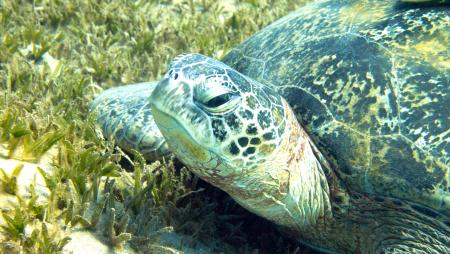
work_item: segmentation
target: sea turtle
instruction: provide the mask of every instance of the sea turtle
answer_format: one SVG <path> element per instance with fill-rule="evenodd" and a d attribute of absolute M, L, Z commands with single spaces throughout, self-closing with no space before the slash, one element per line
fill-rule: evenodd
<path fill-rule="evenodd" d="M 449 5 L 419 5 L 388 1 L 350 0 L 344 1 L 326 0 L 307 5 L 268 26 L 231 51 L 221 62 L 199 54 L 186 54 L 175 57 L 162 81 L 115 88 L 105 92 L 92 105 L 98 112 L 98 121 L 107 136 L 114 137 L 121 146 L 146 152 L 149 159 L 171 151 L 198 176 L 225 191 L 245 208 L 279 225 L 292 236 L 313 247 L 333 253 L 450 253 L 449 139 L 450 65 L 448 49 L 450 32 Z M 156 133 L 153 117 L 161 133 Z"/>

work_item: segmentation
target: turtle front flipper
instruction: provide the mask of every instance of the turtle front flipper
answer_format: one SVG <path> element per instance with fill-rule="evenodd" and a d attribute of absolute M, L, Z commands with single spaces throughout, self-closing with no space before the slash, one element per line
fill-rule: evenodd
<path fill-rule="evenodd" d="M 112 88 L 101 93 L 90 105 L 90 109 L 97 114 L 97 124 L 101 127 L 103 134 L 107 139 L 114 140 L 118 146 L 127 151 L 136 150 L 140 152 L 148 160 L 155 160 L 160 158 L 169 154 L 169 150 L 165 141 L 154 121 L 150 106 L 150 96 L 158 82 L 144 82 L 135 84 Z"/>

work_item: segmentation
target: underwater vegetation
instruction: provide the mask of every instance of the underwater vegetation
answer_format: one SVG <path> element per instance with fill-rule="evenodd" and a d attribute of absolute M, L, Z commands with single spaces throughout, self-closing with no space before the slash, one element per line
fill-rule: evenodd
<path fill-rule="evenodd" d="M 200 248 L 206 251 L 226 253 L 297 253 L 301 251 L 296 243 L 280 237 L 273 225 L 247 212 L 223 193 L 199 180 L 174 159 L 147 163 L 139 153 L 127 154 L 102 137 L 94 122 L 94 117 L 88 114 L 88 105 L 92 98 L 104 89 L 122 84 L 159 79 L 174 56 L 186 52 L 197 52 L 218 58 L 222 57 L 233 47 L 275 19 L 303 5 L 302 1 L 285 0 L 279 1 L 214 1 L 210 0 L 166 1 L 131 1 L 125 0 L 105 1 L 83 0 L 76 1 L 50 0 L 33 1 L 5 0 L 0 3 L 0 252 L 5 253 L 48 253 L 71 252 L 67 248 L 79 232 L 91 232 L 91 239 L 97 239 L 107 246 L 107 252 L 120 251 L 127 253 L 177 253 L 181 250 L 187 253 Z"/>

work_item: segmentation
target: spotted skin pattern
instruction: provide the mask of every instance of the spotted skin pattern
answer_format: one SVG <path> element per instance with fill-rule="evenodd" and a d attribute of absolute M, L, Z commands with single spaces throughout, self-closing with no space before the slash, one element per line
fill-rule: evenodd
<path fill-rule="evenodd" d="M 234 93 L 239 94 L 241 102 L 237 109 L 229 112 L 224 115 L 217 115 L 213 113 L 207 113 L 208 118 L 211 123 L 214 141 L 231 160 L 247 165 L 253 164 L 258 161 L 258 154 L 270 154 L 281 141 L 281 135 L 284 130 L 284 107 L 279 96 L 273 96 L 269 98 L 266 94 L 273 94 L 268 87 L 245 77 L 229 67 L 214 60 L 200 55 L 192 54 L 187 54 L 179 56 L 173 60 L 169 67 L 168 78 L 186 79 L 186 82 L 201 82 L 201 85 L 197 86 L 193 92 L 194 101 L 196 98 L 196 94 L 201 94 L 204 90 L 213 89 L 214 84 L 219 83 Z M 177 111 L 177 105 L 166 103 L 172 107 L 171 111 Z M 176 94 L 176 91 L 171 92 L 167 94 Z M 179 96 L 185 96 L 185 94 L 177 94 Z M 204 112 L 200 113 L 195 110 L 198 114 L 205 114 Z M 171 102 L 171 97 L 166 100 Z M 191 122 L 195 123 L 195 119 Z"/>

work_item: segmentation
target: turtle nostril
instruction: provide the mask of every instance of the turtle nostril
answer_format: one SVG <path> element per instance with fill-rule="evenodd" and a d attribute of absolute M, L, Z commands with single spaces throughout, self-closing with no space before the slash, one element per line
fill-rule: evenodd
<path fill-rule="evenodd" d="M 169 79 L 177 80 L 179 77 L 179 70 L 175 69 L 171 69 L 166 73 L 168 74 L 166 74 Z"/>

